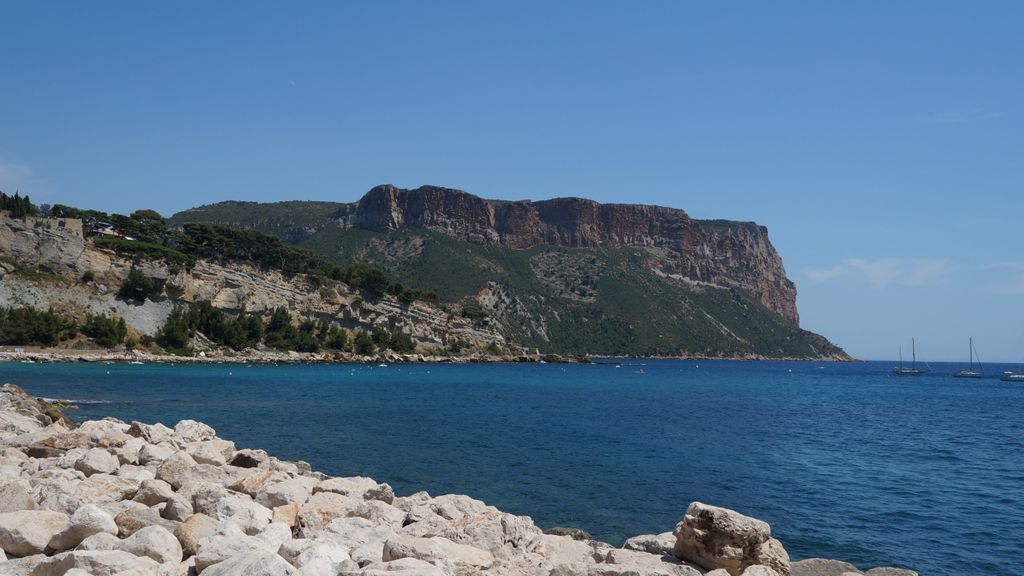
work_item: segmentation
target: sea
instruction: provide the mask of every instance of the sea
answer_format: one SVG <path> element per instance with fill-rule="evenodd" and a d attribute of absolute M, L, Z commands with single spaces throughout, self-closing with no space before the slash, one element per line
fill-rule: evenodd
<path fill-rule="evenodd" d="M 895 566 L 911 568 L 923 575 L 1009 575 L 1024 572 L 1024 384 L 999 381 L 998 374 L 1015 366 L 985 365 L 991 376 L 974 381 L 950 377 L 957 365 L 932 363 L 928 374 L 917 377 L 893 377 L 891 362 L 653 361 L 625 360 L 622 365 L 531 364 L 259 365 L 0 364 L 0 382 L 14 382 L 36 396 L 75 400 L 74 419 L 116 418 L 170 424 L 186 418 L 204 421 L 240 447 L 262 448 L 284 459 L 303 460 L 329 475 L 364 475 L 391 484 L 399 495 L 416 492 L 468 494 L 510 513 L 531 516 L 540 527 L 577 527 L 617 546 L 632 535 L 671 531 L 692 500 L 727 507 L 766 521 L 794 559 L 822 557 L 846 560 L 860 567 Z"/>

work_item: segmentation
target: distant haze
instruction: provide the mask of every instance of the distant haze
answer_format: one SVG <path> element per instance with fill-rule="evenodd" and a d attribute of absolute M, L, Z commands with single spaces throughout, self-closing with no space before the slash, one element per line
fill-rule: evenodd
<path fill-rule="evenodd" d="M 686 209 L 693 217 L 750 220 L 766 225 L 797 287 L 801 322 L 862 359 L 889 359 L 915 335 L 921 360 L 967 360 L 967 337 L 973 336 L 983 360 L 1024 363 L 1024 113 L 1023 5 L 1017 2 L 837 3 L 514 2 L 381 3 L 226 3 L 2 3 L 1 62 L 0 190 L 29 194 L 36 203 L 63 203 L 115 212 L 151 207 L 167 215 L 195 205 L 230 199 L 265 201 L 296 199 L 353 201 L 377 183 L 450 185 L 488 198 L 513 199 L 579 196 L 606 202 L 658 204 Z"/>

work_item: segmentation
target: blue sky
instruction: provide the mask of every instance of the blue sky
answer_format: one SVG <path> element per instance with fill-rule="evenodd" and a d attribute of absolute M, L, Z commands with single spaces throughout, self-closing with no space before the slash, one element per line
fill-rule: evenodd
<path fill-rule="evenodd" d="M 651 203 L 683 208 L 695 217 L 753 220 L 766 225 L 798 289 L 803 327 L 822 333 L 860 358 L 889 359 L 916 334 L 921 358 L 960 360 L 972 335 L 984 359 L 1024 363 L 1024 33 L 1024 6 L 1018 2 L 376 2 L 268 3 L 246 2 L 6 2 L 0 4 L 0 190 L 28 192 L 37 202 L 58 202 L 122 212 L 148 207 L 168 214 L 198 204 L 224 200 L 325 199 L 350 202 L 379 182 L 411 187 L 426 183 L 460 188 L 487 197 L 512 199 L 581 196 L 607 202 Z"/>

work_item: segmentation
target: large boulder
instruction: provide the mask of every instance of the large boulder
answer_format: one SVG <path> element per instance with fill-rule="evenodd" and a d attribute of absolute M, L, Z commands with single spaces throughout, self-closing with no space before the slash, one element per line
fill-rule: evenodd
<path fill-rule="evenodd" d="M 63 551 L 76 547 L 85 539 L 96 534 L 103 533 L 114 535 L 118 534 L 118 528 L 112 515 L 95 505 L 89 504 L 81 507 L 73 514 L 65 527 L 53 536 L 49 542 L 49 548 L 56 551 Z"/>
<path fill-rule="evenodd" d="M 392 505 L 395 498 L 393 489 L 389 485 L 378 483 L 369 477 L 339 477 L 325 479 L 318 484 L 314 490 L 316 492 L 332 492 L 348 496 L 373 500 L 380 500 Z"/>
<path fill-rule="evenodd" d="M 178 562 L 182 561 L 183 549 L 177 538 L 170 532 L 161 526 L 148 526 L 137 531 L 118 545 L 118 549 L 131 553 L 137 556 L 146 556 L 161 563 Z"/>
<path fill-rule="evenodd" d="M 413 558 L 403 558 L 394 561 L 373 563 L 365 567 L 362 571 L 358 572 L 358 576 L 448 576 L 448 574 L 440 568 L 425 561 Z"/>
<path fill-rule="evenodd" d="M 182 420 L 177 423 L 174 428 L 174 435 L 180 440 L 184 442 L 199 442 L 215 438 L 216 434 L 213 428 L 203 423 L 192 420 Z"/>
<path fill-rule="evenodd" d="M 223 497 L 217 503 L 213 516 L 222 521 L 230 521 L 238 525 L 246 534 L 254 535 L 265 529 L 272 519 L 273 511 L 255 502 L 247 496 L 241 495 Z"/>
<path fill-rule="evenodd" d="M 197 465 L 196 461 L 185 451 L 177 451 L 172 454 L 162 461 L 156 472 L 156 478 L 166 482 L 176 489 L 180 488 L 187 479 L 188 470 Z"/>
<path fill-rule="evenodd" d="M 149 558 L 136 556 L 130 553 L 118 550 L 98 550 L 94 551 L 72 551 L 57 555 L 39 564 L 31 574 L 35 576 L 61 576 L 67 574 L 76 569 L 94 576 L 152 576 L 158 573 L 159 566 L 155 561 Z"/>
<path fill-rule="evenodd" d="M 32 490 L 31 486 L 26 480 L 18 480 L 3 482 L 0 486 L 0 513 L 14 512 L 21 510 L 33 510 L 39 507 L 31 495 Z"/>
<path fill-rule="evenodd" d="M 255 551 L 237 554 L 207 568 L 201 572 L 207 576 L 289 576 L 295 573 L 295 568 L 275 553 L 264 550 Z"/>
<path fill-rule="evenodd" d="M 236 525 L 232 523 L 220 524 L 214 533 L 200 539 L 198 543 L 198 551 L 195 556 L 195 566 L 197 573 L 202 573 L 208 567 L 223 562 L 236 555 L 254 555 L 258 552 L 275 552 L 268 543 L 254 536 L 247 535 Z"/>
<path fill-rule="evenodd" d="M 120 463 L 118 459 L 107 450 L 100 448 L 92 448 L 87 451 L 75 461 L 73 467 L 88 476 L 98 473 L 111 474 L 118 470 Z"/>
<path fill-rule="evenodd" d="M 630 550 L 645 552 L 658 555 L 671 555 L 675 545 L 676 539 L 672 531 L 654 535 L 640 535 L 629 538 L 624 543 L 623 548 Z"/>
<path fill-rule="evenodd" d="M 216 520 L 202 513 L 197 513 L 189 517 L 180 525 L 175 529 L 174 534 L 181 545 L 184 556 L 188 557 L 196 554 L 201 540 L 211 535 L 217 530 L 218 524 Z"/>
<path fill-rule="evenodd" d="M 153 479 L 143 481 L 132 499 L 137 502 L 150 506 L 165 502 L 174 495 L 174 490 L 168 483 L 162 480 Z"/>
<path fill-rule="evenodd" d="M 398 535 L 386 541 L 383 549 L 382 558 L 385 562 L 405 558 L 415 558 L 433 563 L 449 564 L 457 568 L 466 569 L 484 570 L 490 568 L 496 561 L 491 553 L 471 546 L 456 543 L 440 537 L 422 538 Z"/>
<path fill-rule="evenodd" d="M 74 494 L 82 504 L 95 504 L 113 502 L 129 499 L 137 492 L 140 482 L 133 479 L 110 475 L 105 473 L 94 473 L 77 485 Z"/>
<path fill-rule="evenodd" d="M 142 509 L 131 508 L 118 513 L 115 517 L 115 522 L 118 527 L 118 533 L 120 537 L 126 538 L 138 531 L 149 526 L 160 526 L 171 532 L 178 526 L 178 522 L 165 519 L 160 516 L 155 510 L 146 508 Z"/>
<path fill-rule="evenodd" d="M 6 554 L 18 557 L 27 556 L 43 552 L 54 535 L 64 529 L 68 522 L 69 518 L 66 514 L 45 510 L 24 510 L 0 514 L 0 546 Z"/>
<path fill-rule="evenodd" d="M 209 464 L 217 466 L 223 466 L 234 456 L 235 450 L 235 446 L 233 442 L 220 439 L 212 439 L 189 445 L 187 449 L 196 461 L 201 464 Z"/>
<path fill-rule="evenodd" d="M 281 481 L 267 484 L 257 493 L 255 498 L 258 503 L 271 509 L 280 506 L 297 503 L 301 506 L 309 498 L 319 481 L 313 478 L 301 476 Z"/>
<path fill-rule="evenodd" d="M 721 568 L 726 570 L 733 576 L 741 576 L 747 567 L 757 565 L 767 566 L 782 576 L 790 576 L 790 565 L 788 555 L 780 543 L 771 537 L 770 526 L 766 523 L 731 510 L 693 501 L 688 508 L 682 521 L 678 523 L 673 533 L 677 539 L 672 553 L 678 558 L 695 564 L 709 570 Z"/>

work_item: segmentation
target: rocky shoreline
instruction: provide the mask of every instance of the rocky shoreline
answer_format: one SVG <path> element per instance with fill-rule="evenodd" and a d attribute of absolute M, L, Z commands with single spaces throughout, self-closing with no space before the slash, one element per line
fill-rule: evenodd
<path fill-rule="evenodd" d="M 540 530 L 529 517 L 508 514 L 465 495 L 395 494 L 389 485 L 363 477 L 328 477 L 303 462 L 285 462 L 257 449 L 240 449 L 203 423 L 184 419 L 173 426 L 106 419 L 74 424 L 48 404 L 7 383 L 0 392 L 0 576 L 152 575 L 157 576 L 284 576 L 288 575 L 401 576 L 783 576 L 917 576 L 912 570 L 880 567 L 863 572 L 844 562 L 816 558 L 792 562 L 766 523 L 731 510 L 693 502 L 672 532 L 632 537 L 618 549 L 575 529 Z"/>
<path fill-rule="evenodd" d="M 416 354 L 401 354 L 390 352 L 368 356 L 349 353 L 330 354 L 270 351 L 254 351 L 246 353 L 226 354 L 202 353 L 192 356 L 180 356 L 140 351 L 82 350 L 49 349 L 42 351 L 10 351 L 0 350 L 0 362 L 53 363 L 95 362 L 118 363 L 232 363 L 237 364 L 340 363 L 569 363 L 602 363 L 599 356 L 579 356 L 556 354 L 511 354 L 495 355 L 480 353 L 459 356 Z M 696 361 L 719 360 L 760 361 L 832 361 L 853 362 L 858 360 L 847 358 L 776 358 L 753 355 L 736 356 L 628 356 L 622 358 L 635 361 L 654 360 L 692 360 Z"/>

